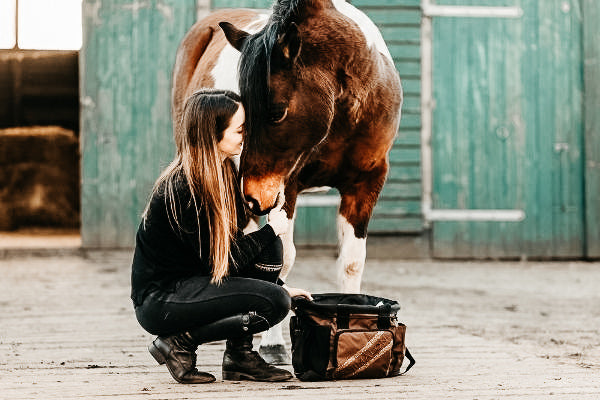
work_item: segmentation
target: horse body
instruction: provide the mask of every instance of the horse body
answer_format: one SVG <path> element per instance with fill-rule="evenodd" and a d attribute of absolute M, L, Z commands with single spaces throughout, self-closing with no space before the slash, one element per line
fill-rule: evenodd
<path fill-rule="evenodd" d="M 214 87 L 241 92 L 246 107 L 248 130 L 240 167 L 243 180 L 243 191 L 253 212 L 263 215 L 275 206 L 283 206 L 290 219 L 294 219 L 296 198 L 300 192 L 317 187 L 335 187 L 340 192 L 341 200 L 338 216 L 338 232 L 340 247 L 338 262 L 338 282 L 343 292 L 359 292 L 366 253 L 366 232 L 369 219 L 388 172 L 388 155 L 399 125 L 402 100 L 402 88 L 389 52 L 377 28 L 364 14 L 343 0 L 280 0 L 274 4 L 274 15 L 269 16 L 250 10 L 231 10 L 216 12 L 194 25 L 182 42 L 178 51 L 173 80 L 173 113 L 176 141 L 181 112 L 186 98 L 200 87 Z M 284 243 L 284 267 L 281 274 L 284 281 L 295 260 L 292 222 L 289 232 L 281 237 Z M 267 68 L 253 57 L 253 51 L 267 43 L 270 35 L 276 34 L 273 51 L 266 54 Z M 262 345 L 284 344 L 280 328 L 263 335 Z M 266 72 L 265 91 L 252 93 L 253 85 L 261 86 L 261 66 Z M 238 70 L 240 56 L 243 64 Z"/>

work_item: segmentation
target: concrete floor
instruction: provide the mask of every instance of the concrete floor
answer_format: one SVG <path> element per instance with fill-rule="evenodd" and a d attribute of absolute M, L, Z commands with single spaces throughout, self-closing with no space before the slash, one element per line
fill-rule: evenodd
<path fill-rule="evenodd" d="M 394 261 L 367 260 L 362 292 L 397 299 L 403 307 L 398 316 L 408 326 L 407 343 L 418 363 L 407 375 L 389 379 L 305 383 L 297 380 L 281 383 L 241 383 L 220 381 L 220 364 L 224 342 L 201 346 L 199 351 L 200 368 L 216 375 L 219 381 L 208 385 L 181 385 L 174 382 L 163 365 L 158 367 L 145 348 L 152 338 L 137 325 L 129 298 L 129 280 L 131 252 L 79 252 L 41 256 L 21 251 L 16 253 L 5 252 L 0 261 L 0 399 L 72 399 L 76 398 L 177 399 L 249 398 L 334 399 L 600 399 L 600 263 L 550 262 L 545 263 Z M 335 291 L 335 259 L 302 255 L 288 280 L 291 285 L 307 288 L 315 293 Z"/>

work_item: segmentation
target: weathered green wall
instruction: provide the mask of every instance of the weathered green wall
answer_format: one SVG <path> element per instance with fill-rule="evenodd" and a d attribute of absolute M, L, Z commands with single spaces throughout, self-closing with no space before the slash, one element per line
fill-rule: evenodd
<path fill-rule="evenodd" d="M 150 0 L 143 2 L 135 0 L 83 0 L 83 46 L 80 54 L 82 182 L 82 242 L 84 247 L 126 247 L 134 244 L 135 234 L 145 202 L 154 181 L 173 156 L 173 147 L 170 114 L 171 71 L 178 43 L 196 18 L 196 0 Z"/>
<path fill-rule="evenodd" d="M 542 255 L 586 255 L 600 258 L 600 47 L 600 8 L 596 0 L 437 0 L 437 4 L 464 5 L 523 5 L 525 14 L 521 21 L 445 20 L 434 26 L 438 48 L 434 50 L 434 60 L 459 61 L 449 66 L 438 65 L 436 128 L 446 129 L 451 135 L 433 134 L 435 208 L 524 208 L 533 223 L 517 230 L 511 223 L 435 223 L 434 239 L 443 245 L 440 256 L 463 256 L 531 254 L 530 248 Z M 152 183 L 174 154 L 169 107 L 172 64 L 179 41 L 195 20 L 197 5 L 207 6 L 209 0 L 83 0 L 84 43 L 81 53 L 82 240 L 85 247 L 130 247 Z M 353 4 L 368 14 L 382 30 L 404 83 L 405 97 L 400 133 L 391 154 L 392 169 L 370 226 L 370 232 L 421 233 L 424 227 L 421 213 L 420 104 L 421 87 L 420 26 L 421 19 L 420 0 L 352 0 Z M 335 207 L 308 207 L 298 210 L 297 244 L 331 244 L 335 242 Z M 270 7 L 271 0 L 212 0 L 210 7 Z M 569 151 L 555 151 L 555 142 L 569 143 Z M 472 129 L 479 129 L 482 135 L 464 136 Z M 570 12 L 561 11 L 567 3 Z"/>

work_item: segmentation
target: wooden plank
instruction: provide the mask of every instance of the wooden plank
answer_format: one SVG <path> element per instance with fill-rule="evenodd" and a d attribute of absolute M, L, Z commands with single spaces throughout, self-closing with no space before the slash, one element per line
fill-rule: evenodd
<path fill-rule="evenodd" d="M 401 124 L 400 130 L 396 139 L 394 143 L 396 145 L 420 146 L 421 139 L 420 134 L 420 130 L 415 128 L 406 128 Z"/>
<path fill-rule="evenodd" d="M 421 171 L 420 164 L 414 163 L 415 164 L 399 165 L 395 166 L 389 170 L 388 180 L 395 181 L 412 181 L 421 179 Z"/>
<path fill-rule="evenodd" d="M 306 245 L 311 246 L 329 246 L 337 244 L 337 206 L 330 206 L 328 207 L 297 207 L 296 212 L 296 218 L 294 224 L 294 240 L 297 245 L 302 246 Z"/>
<path fill-rule="evenodd" d="M 423 219 L 419 217 L 390 218 L 386 216 L 381 217 L 374 215 L 369 224 L 368 231 L 370 233 L 420 233 L 423 229 Z"/>
<path fill-rule="evenodd" d="M 397 62 L 403 60 L 420 60 L 420 47 L 418 43 L 400 44 L 392 44 L 387 45 L 394 61 Z"/>
<path fill-rule="evenodd" d="M 373 214 L 374 216 L 391 218 L 399 216 L 419 216 L 421 213 L 421 203 L 417 200 L 398 200 L 394 199 L 390 200 L 384 197 L 379 199 Z"/>
<path fill-rule="evenodd" d="M 411 93 L 407 93 L 404 95 L 404 99 L 402 108 L 403 112 L 410 113 L 419 113 L 421 105 L 420 102 L 420 97 Z"/>
<path fill-rule="evenodd" d="M 389 156 L 389 160 L 391 165 L 400 164 L 416 164 L 420 162 L 421 151 L 420 147 L 414 146 L 408 147 L 401 145 L 394 145 L 390 151 Z"/>
<path fill-rule="evenodd" d="M 359 7 L 363 9 L 383 7 L 388 8 L 402 8 L 407 7 L 416 8 L 420 7 L 421 0 L 352 0 L 351 2 L 354 6 Z"/>
<path fill-rule="evenodd" d="M 82 132 L 82 239 L 84 247 L 120 247 L 132 245 L 139 220 L 148 195 L 154 181 L 173 156 L 172 130 L 170 116 L 170 93 L 171 69 L 179 41 L 195 20 L 196 1 L 192 0 L 170 0 L 141 3 L 134 0 L 106 0 L 99 4 L 90 0 L 83 2 L 84 41 L 80 55 L 81 72 Z"/>
<path fill-rule="evenodd" d="M 420 30 L 418 26 L 381 26 L 380 30 L 383 36 L 387 43 L 407 42 L 416 43 L 420 42 Z"/>
<path fill-rule="evenodd" d="M 403 112 L 401 120 L 400 129 L 420 129 L 421 125 L 421 123 L 420 114 L 412 114 L 404 112 Z"/>
<path fill-rule="evenodd" d="M 419 9 L 408 9 L 397 12 L 391 12 L 387 8 L 379 9 L 373 9 L 365 8 L 363 11 L 371 18 L 376 25 L 381 26 L 392 26 L 407 25 L 420 26 L 421 12 Z"/>
<path fill-rule="evenodd" d="M 405 96 L 416 97 L 420 95 L 421 89 L 421 84 L 420 79 L 417 79 L 413 77 L 411 77 L 406 79 L 402 79 L 402 83 L 403 91 Z"/>
<path fill-rule="evenodd" d="M 396 68 L 399 72 L 402 79 L 407 79 L 409 76 L 414 79 L 420 79 L 420 64 L 419 60 L 396 60 L 395 63 Z"/>
<path fill-rule="evenodd" d="M 507 7 L 519 5 L 520 0 L 436 0 L 435 3 L 436 5 L 451 6 L 475 6 L 498 7 Z"/>
<path fill-rule="evenodd" d="M 213 9 L 224 8 L 251 8 L 266 9 L 270 9 L 273 2 L 272 0 L 211 0 L 211 6 Z"/>
<path fill-rule="evenodd" d="M 600 11 L 596 0 L 583 0 L 582 7 L 583 25 L 584 81 L 585 136 L 584 147 L 585 151 L 586 219 L 586 256 L 592 258 L 600 258 L 600 203 L 598 199 L 600 192 L 600 134 L 600 76 L 600 34 Z"/>
<path fill-rule="evenodd" d="M 416 200 L 420 199 L 421 193 L 421 181 L 403 182 L 398 182 L 390 181 L 385 184 L 383 189 L 380 195 L 380 199 L 387 199 L 385 200 L 394 199 L 409 199 Z"/>

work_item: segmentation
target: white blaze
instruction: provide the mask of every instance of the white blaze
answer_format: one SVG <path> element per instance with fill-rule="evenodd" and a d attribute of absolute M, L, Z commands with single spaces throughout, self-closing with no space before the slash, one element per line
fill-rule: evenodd
<path fill-rule="evenodd" d="M 294 222 L 296 214 L 295 211 L 289 224 L 287 233 L 281 236 L 281 238 L 283 245 L 283 267 L 279 277 L 285 281 L 289 272 L 295 261 L 296 251 L 293 240 Z M 263 332 L 260 345 L 261 347 L 266 346 L 285 345 L 283 334 L 283 325 L 289 325 L 289 312 L 288 316 L 280 323 L 272 327 L 268 331 Z"/>

